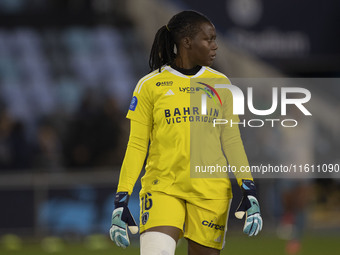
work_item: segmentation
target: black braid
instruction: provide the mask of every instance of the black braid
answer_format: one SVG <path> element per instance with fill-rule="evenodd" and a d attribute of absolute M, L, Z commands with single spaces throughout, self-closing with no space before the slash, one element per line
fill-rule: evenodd
<path fill-rule="evenodd" d="M 199 32 L 199 27 L 201 23 L 207 22 L 212 23 L 207 17 L 202 14 L 195 11 L 183 11 L 173 16 L 170 20 L 168 24 L 161 27 L 157 32 L 155 36 L 151 51 L 149 60 L 149 64 L 151 71 L 158 69 L 160 73 L 162 66 L 168 64 L 172 64 L 176 56 L 174 51 L 175 45 L 177 45 L 183 37 L 194 37 L 195 34 Z"/>
<path fill-rule="evenodd" d="M 175 57 L 174 48 L 175 43 L 171 35 L 171 34 L 165 25 L 159 29 L 155 36 L 150 55 L 149 64 L 151 71 L 158 69 L 160 70 L 163 65 L 168 64 L 173 61 Z"/>

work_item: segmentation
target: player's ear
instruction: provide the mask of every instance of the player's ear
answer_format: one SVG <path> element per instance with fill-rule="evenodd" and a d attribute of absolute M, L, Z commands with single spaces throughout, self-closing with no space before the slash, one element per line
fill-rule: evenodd
<path fill-rule="evenodd" d="M 191 47 L 191 38 L 189 37 L 183 37 L 181 41 L 183 46 L 185 47 L 183 48 L 190 49 Z"/>

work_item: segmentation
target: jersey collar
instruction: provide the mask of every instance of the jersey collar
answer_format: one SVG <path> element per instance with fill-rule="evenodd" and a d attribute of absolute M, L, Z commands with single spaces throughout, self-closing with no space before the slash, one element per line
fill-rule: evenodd
<path fill-rule="evenodd" d="M 175 75 L 178 76 L 185 78 L 195 78 L 200 76 L 205 71 L 206 67 L 204 66 L 200 67 L 202 68 L 195 74 L 196 75 L 190 76 L 183 74 L 180 72 L 174 69 L 170 66 L 169 67 L 168 65 L 164 67 L 164 70 L 166 70 Z"/>

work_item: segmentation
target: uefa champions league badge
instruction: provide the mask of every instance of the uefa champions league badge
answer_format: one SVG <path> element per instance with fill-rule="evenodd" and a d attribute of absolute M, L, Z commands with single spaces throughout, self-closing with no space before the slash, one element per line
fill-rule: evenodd
<path fill-rule="evenodd" d="M 133 97 L 130 104 L 129 109 L 129 110 L 134 111 L 135 111 L 138 101 L 136 96 L 133 96 Z"/>

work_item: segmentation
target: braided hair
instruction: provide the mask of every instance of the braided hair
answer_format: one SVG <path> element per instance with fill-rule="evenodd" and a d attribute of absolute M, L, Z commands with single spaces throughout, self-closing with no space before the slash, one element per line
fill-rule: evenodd
<path fill-rule="evenodd" d="M 193 38 L 200 30 L 200 24 L 207 22 L 212 23 L 205 15 L 195 11 L 182 11 L 171 18 L 168 24 L 161 27 L 157 32 L 155 36 L 151 51 L 149 60 L 149 64 L 151 71 L 158 69 L 160 73 L 162 66 L 168 64 L 172 64 L 176 56 L 174 50 L 174 46 L 179 44 L 180 40 L 185 37 Z"/>

